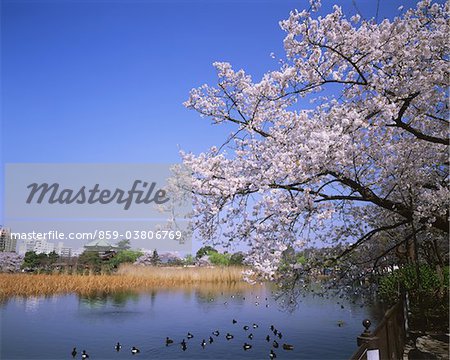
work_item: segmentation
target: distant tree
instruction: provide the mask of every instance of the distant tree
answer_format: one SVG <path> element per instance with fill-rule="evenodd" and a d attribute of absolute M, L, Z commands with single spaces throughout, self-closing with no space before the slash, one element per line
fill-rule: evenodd
<path fill-rule="evenodd" d="M 0 272 L 15 272 L 19 271 L 23 262 L 24 256 L 13 252 L 0 252 Z"/>
<path fill-rule="evenodd" d="M 194 259 L 193 255 L 189 254 L 185 256 L 184 261 L 184 265 L 193 265 L 195 262 L 195 257 Z"/>
<path fill-rule="evenodd" d="M 216 251 L 212 251 L 207 254 L 211 263 L 214 265 L 223 266 L 228 266 L 230 262 L 231 255 L 229 254 L 223 254 Z"/>
<path fill-rule="evenodd" d="M 161 261 L 161 260 L 158 253 L 156 249 L 153 252 L 153 253 L 150 260 L 152 265 L 154 266 L 158 265 Z"/>
<path fill-rule="evenodd" d="M 292 246 L 288 246 L 282 253 L 282 259 L 287 263 L 295 263 L 296 261 L 297 256 L 295 251 L 293 247 Z"/>
<path fill-rule="evenodd" d="M 38 268 L 40 264 L 40 259 L 37 253 L 33 251 L 29 251 L 25 253 L 25 254 L 22 265 L 22 269 L 33 269 L 33 270 Z"/>
<path fill-rule="evenodd" d="M 50 265 L 55 263 L 59 259 L 59 255 L 54 251 L 48 254 L 44 253 L 37 254 L 35 251 L 30 251 L 25 254 L 23 262 L 21 268 L 26 269 L 36 270 L 47 269 Z"/>
<path fill-rule="evenodd" d="M 127 250 L 131 249 L 130 241 L 129 239 L 125 239 L 120 241 L 115 245 L 121 250 Z"/>
<path fill-rule="evenodd" d="M 211 252 L 215 252 L 217 253 L 218 251 L 212 247 L 208 245 L 206 246 L 204 246 L 199 249 L 196 254 L 196 258 L 198 259 L 206 255 Z"/>
<path fill-rule="evenodd" d="M 114 269 L 118 268 L 120 264 L 125 263 L 134 263 L 139 257 L 143 255 L 143 253 L 139 251 L 127 250 L 124 250 L 120 251 L 113 257 L 108 261 L 108 264 L 110 269 Z"/>
<path fill-rule="evenodd" d="M 85 251 L 80 255 L 78 259 L 78 263 L 81 265 L 88 266 L 95 270 L 96 271 L 100 270 L 101 265 L 102 261 L 98 253 L 96 252 L 89 251 Z"/>
<path fill-rule="evenodd" d="M 173 258 L 168 261 L 167 265 L 174 266 L 181 266 L 185 265 L 184 259 L 180 258 Z"/>
<path fill-rule="evenodd" d="M 278 270 L 283 273 L 289 271 L 296 262 L 296 258 L 297 258 L 295 251 L 293 247 L 289 245 L 282 253 L 281 255 L 281 259 Z"/>
<path fill-rule="evenodd" d="M 229 261 L 229 265 L 239 266 L 243 265 L 243 264 L 245 257 L 243 253 L 241 252 L 237 252 L 233 254 L 232 254 Z"/>
<path fill-rule="evenodd" d="M 304 254 L 300 253 L 298 255 L 297 253 L 296 260 L 296 264 L 305 265 L 307 263 L 307 259 Z"/>
<path fill-rule="evenodd" d="M 47 260 L 48 265 L 49 265 L 53 264 L 57 262 L 59 258 L 59 256 L 54 250 L 47 255 L 48 261 Z"/>

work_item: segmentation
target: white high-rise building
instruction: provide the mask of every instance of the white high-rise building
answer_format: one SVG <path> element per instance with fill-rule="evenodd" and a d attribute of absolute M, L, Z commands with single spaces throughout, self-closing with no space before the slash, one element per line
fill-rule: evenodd
<path fill-rule="evenodd" d="M 81 255 L 84 251 L 85 250 L 84 247 L 81 247 L 72 251 L 72 255 L 73 257 L 77 257 Z"/>
<path fill-rule="evenodd" d="M 37 253 L 44 253 L 48 254 L 53 251 L 55 250 L 55 245 L 52 243 L 50 243 L 43 239 L 38 239 L 40 240 L 36 240 L 34 247 L 34 251 Z"/>
<path fill-rule="evenodd" d="M 72 249 L 69 247 L 65 247 L 61 248 L 59 253 L 57 254 L 63 258 L 70 258 L 72 255 Z"/>
<path fill-rule="evenodd" d="M 17 239 L 12 237 L 10 228 L 2 227 L 0 227 L 0 252 L 16 252 L 17 243 Z"/>
<path fill-rule="evenodd" d="M 37 254 L 41 253 L 45 253 L 48 254 L 53 251 L 55 251 L 55 244 L 47 242 L 45 239 L 39 239 L 35 240 L 27 240 L 22 243 L 19 248 L 19 254 L 25 254 L 26 252 L 33 251 L 37 253 Z"/>
<path fill-rule="evenodd" d="M 61 255 L 61 252 L 64 247 L 64 243 L 62 242 L 58 242 L 58 243 L 55 247 L 55 249 L 54 249 L 57 254 L 60 255 Z"/>

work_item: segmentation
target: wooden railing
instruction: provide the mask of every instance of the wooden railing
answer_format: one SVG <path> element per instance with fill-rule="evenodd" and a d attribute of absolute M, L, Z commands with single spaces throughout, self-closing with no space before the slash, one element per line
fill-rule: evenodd
<path fill-rule="evenodd" d="M 385 314 L 382 320 L 373 332 L 369 331 L 370 324 L 370 320 L 364 320 L 362 325 L 366 328 L 362 334 L 357 338 L 359 347 L 350 360 L 392 360 L 403 359 L 403 354 L 405 343 L 407 327 L 407 312 L 405 299 L 403 297 L 399 302 L 389 309 Z"/>

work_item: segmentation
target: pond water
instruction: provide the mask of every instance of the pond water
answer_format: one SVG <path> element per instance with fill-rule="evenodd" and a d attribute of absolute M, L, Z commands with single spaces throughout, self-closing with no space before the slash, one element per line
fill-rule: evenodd
<path fill-rule="evenodd" d="M 81 359 L 81 353 L 84 348 L 92 359 L 268 359 L 271 348 L 276 354 L 278 359 L 348 359 L 356 348 L 356 337 L 363 330 L 361 323 L 364 318 L 369 318 L 375 323 L 380 317 L 380 310 L 373 306 L 365 306 L 336 297 L 327 298 L 306 293 L 299 297 L 297 302 L 291 303 L 287 297 L 276 298 L 268 286 L 237 286 L 221 287 L 170 289 L 160 289 L 138 294 L 123 293 L 85 297 L 76 295 L 69 295 L 23 299 L 19 298 L 10 299 L 1 304 L 1 339 L 0 358 L 5 360 L 14 359 L 71 359 L 72 348 L 77 347 L 77 359 Z M 269 329 L 272 324 L 282 333 L 282 339 L 276 338 L 280 348 L 273 348 L 274 333 Z M 141 352 L 134 356 L 130 350 L 133 345 L 139 348 Z M 281 348 L 284 343 L 293 345 L 294 349 L 290 351 Z M 119 353 L 113 348 L 118 341 L 123 345 Z M 187 347 L 184 352 L 179 343 L 186 338 Z M 165 337 L 175 340 L 173 344 L 166 346 Z M 245 341 L 253 347 L 246 351 L 242 348 Z M 235 336 L 230 341 L 225 338 L 227 332 Z M 203 348 L 200 344 L 204 338 L 208 344 Z M 195 336 L 187 340 L 188 331 Z M 218 337 L 211 333 L 216 330 L 220 331 Z M 246 325 L 250 327 L 246 332 L 242 327 Z M 254 339 L 247 338 L 251 332 Z M 271 342 L 265 341 L 268 334 Z M 211 335 L 213 343 L 208 343 Z M 254 322 L 259 327 L 253 328 Z"/>

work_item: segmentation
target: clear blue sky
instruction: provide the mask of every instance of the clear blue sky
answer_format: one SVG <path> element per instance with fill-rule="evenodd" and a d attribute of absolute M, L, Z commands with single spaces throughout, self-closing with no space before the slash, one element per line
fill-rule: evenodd
<path fill-rule="evenodd" d="M 211 64 L 215 61 L 229 61 L 237 68 L 243 68 L 257 79 L 266 71 L 278 65 L 269 55 L 272 51 L 281 57 L 284 34 L 277 22 L 288 17 L 290 10 L 308 8 L 308 0 L 237 1 L 125 1 L 38 1 L 2 0 L 1 5 L 1 79 L 2 83 L 1 136 L 2 171 L 5 163 L 28 162 L 87 162 L 126 163 L 179 162 L 179 149 L 200 153 L 215 144 L 221 144 L 229 131 L 224 127 L 212 127 L 209 121 L 186 109 L 182 105 L 192 87 L 215 82 L 215 73 Z M 328 13 L 334 3 L 341 5 L 349 16 L 359 10 L 365 18 L 375 17 L 377 10 L 377 0 L 323 1 L 322 13 Z M 398 6 L 412 7 L 416 1 L 379 0 L 378 19 L 398 15 Z"/>

